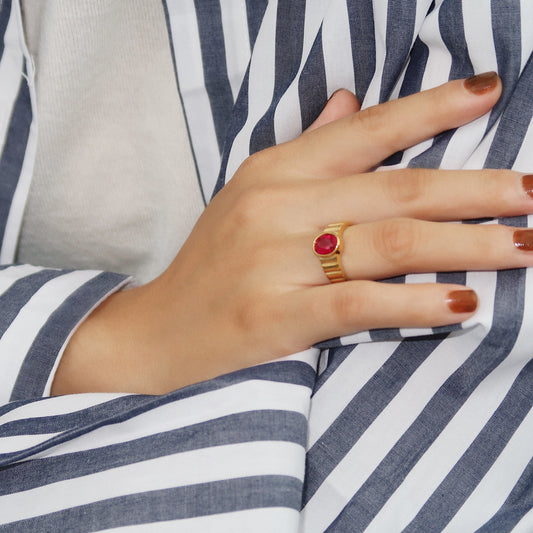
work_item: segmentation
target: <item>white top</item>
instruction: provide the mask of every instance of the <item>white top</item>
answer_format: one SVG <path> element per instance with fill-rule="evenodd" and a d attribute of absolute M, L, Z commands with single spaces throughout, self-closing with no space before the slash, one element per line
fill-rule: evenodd
<path fill-rule="evenodd" d="M 39 132 L 36 166 L 21 235 L 17 261 L 54 267 L 91 268 L 134 274 L 141 282 L 153 278 L 168 266 L 188 235 L 203 208 L 202 200 L 182 109 L 177 90 L 162 1 L 157 0 L 23 0 L 23 13 L 29 49 L 35 60 Z"/>

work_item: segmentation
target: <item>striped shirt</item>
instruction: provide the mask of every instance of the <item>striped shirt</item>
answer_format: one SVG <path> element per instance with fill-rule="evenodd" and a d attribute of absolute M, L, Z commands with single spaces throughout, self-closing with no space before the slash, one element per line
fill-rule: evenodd
<path fill-rule="evenodd" d="M 480 296 L 480 311 L 462 326 L 428 329 L 375 330 L 329 340 L 308 351 L 159 396 L 92 394 L 48 398 L 57 361 L 73 329 L 102 299 L 128 281 L 126 277 L 106 272 L 49 270 L 27 265 L 11 265 L 31 175 L 35 146 L 35 115 L 32 110 L 32 67 L 23 41 L 18 0 L 1 0 L 0 9 L 0 195 L 0 229 L 3 265 L 0 279 L 0 531 L 98 531 L 411 532 L 533 532 L 533 369 L 531 343 L 533 320 L 533 283 L 530 270 L 409 275 L 395 282 L 437 281 L 469 284 Z M 529 0 L 233 0 L 167 0 L 165 4 L 177 78 L 204 195 L 219 191 L 249 154 L 293 138 L 312 122 L 336 88 L 353 90 L 365 107 L 483 71 L 498 70 L 504 85 L 503 96 L 491 113 L 462 128 L 445 133 L 387 159 L 388 167 L 513 168 L 524 172 L 533 169 L 533 3 Z M 528 217 L 477 222 L 528 225 Z"/>

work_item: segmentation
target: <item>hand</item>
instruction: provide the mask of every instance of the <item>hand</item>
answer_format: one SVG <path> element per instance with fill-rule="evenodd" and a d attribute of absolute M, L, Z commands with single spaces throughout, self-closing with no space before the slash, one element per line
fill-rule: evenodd
<path fill-rule="evenodd" d="M 229 183 L 208 206 L 175 260 L 159 278 L 144 286 L 114 294 L 92 314 L 73 336 L 58 370 L 52 392 L 113 391 L 163 393 L 185 385 L 302 350 L 321 340 L 370 328 L 399 327 L 432 327 L 463 321 L 475 312 L 476 295 L 462 286 L 438 284 L 397 285 L 381 283 L 376 280 L 405 273 L 458 270 L 499 269 L 533 265 L 533 255 L 515 242 L 533 241 L 530 233 L 515 233 L 515 228 L 496 225 L 468 225 L 444 223 L 467 218 L 522 215 L 533 212 L 533 199 L 522 186 L 522 176 L 512 171 L 445 171 L 416 169 L 369 172 L 389 155 L 487 113 L 501 95 L 499 78 L 487 76 L 464 82 L 459 79 L 429 91 L 361 111 L 354 97 L 345 91 L 336 94 L 312 128 L 293 141 L 259 152 L 246 160 Z M 344 233 L 345 248 L 342 259 L 349 282 L 330 284 L 312 250 L 313 238 L 329 223 L 342 221 L 353 223 Z"/>

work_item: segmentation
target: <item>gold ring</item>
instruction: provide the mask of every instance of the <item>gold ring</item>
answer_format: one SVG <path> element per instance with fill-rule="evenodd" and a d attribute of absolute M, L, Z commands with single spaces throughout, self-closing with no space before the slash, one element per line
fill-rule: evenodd
<path fill-rule="evenodd" d="M 343 231 L 352 224 L 345 222 L 328 224 L 321 233 L 317 235 L 313 242 L 313 251 L 320 261 L 323 269 L 330 282 L 334 283 L 346 281 L 345 274 L 342 264 L 341 259 L 344 244 L 343 239 Z"/>

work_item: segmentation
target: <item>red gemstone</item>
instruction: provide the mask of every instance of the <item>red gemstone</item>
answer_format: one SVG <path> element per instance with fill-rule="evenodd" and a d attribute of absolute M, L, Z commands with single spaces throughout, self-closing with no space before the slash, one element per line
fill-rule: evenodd
<path fill-rule="evenodd" d="M 315 252 L 319 255 L 328 255 L 334 252 L 338 245 L 338 239 L 335 235 L 327 233 L 319 236 L 314 243 L 314 248 Z"/>

